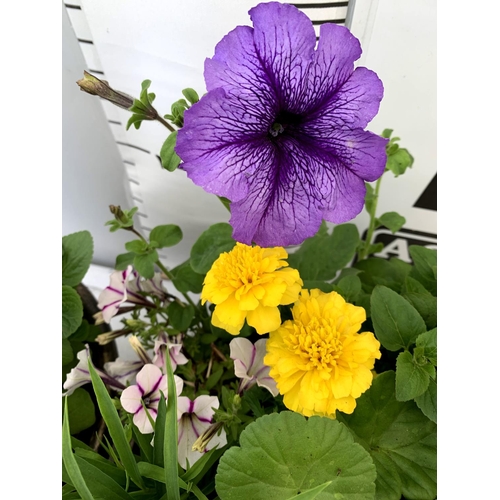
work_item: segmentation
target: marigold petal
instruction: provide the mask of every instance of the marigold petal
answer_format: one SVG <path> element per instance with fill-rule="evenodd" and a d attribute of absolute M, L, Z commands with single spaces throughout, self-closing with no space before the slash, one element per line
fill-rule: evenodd
<path fill-rule="evenodd" d="M 281 325 L 281 318 L 279 310 L 277 307 L 271 307 L 259 305 L 256 309 L 247 313 L 247 321 L 249 325 L 255 328 L 258 334 L 264 334 L 275 330 Z"/>
<path fill-rule="evenodd" d="M 227 300 L 220 304 L 216 305 L 212 315 L 212 324 L 217 327 L 222 328 L 234 335 L 237 335 L 241 330 L 244 324 L 245 319 L 247 312 L 239 309 L 239 303 L 233 297 L 229 297 Z"/>

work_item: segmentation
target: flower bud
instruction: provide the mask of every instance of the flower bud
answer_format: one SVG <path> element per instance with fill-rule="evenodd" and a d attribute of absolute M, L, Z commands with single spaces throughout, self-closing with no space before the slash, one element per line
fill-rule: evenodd
<path fill-rule="evenodd" d="M 152 361 L 148 354 L 142 345 L 140 341 L 137 336 L 133 335 L 129 337 L 129 342 L 131 346 L 137 354 L 142 361 L 146 364 L 152 364 Z"/>
<path fill-rule="evenodd" d="M 106 81 L 99 79 L 88 72 L 84 71 L 84 78 L 79 80 L 76 82 L 79 86 L 81 90 L 86 92 L 92 95 L 96 95 L 116 105 L 117 106 L 128 110 L 133 104 L 134 98 L 122 92 L 112 89 Z"/>
<path fill-rule="evenodd" d="M 206 431 L 202 433 L 194 443 L 192 447 L 192 451 L 197 451 L 203 453 L 211 440 L 218 432 L 223 426 L 223 422 L 215 422 L 208 427 Z"/>

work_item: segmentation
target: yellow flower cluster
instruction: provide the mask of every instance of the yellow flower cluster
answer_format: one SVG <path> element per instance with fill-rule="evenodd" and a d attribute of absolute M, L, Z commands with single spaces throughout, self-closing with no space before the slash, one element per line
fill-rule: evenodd
<path fill-rule="evenodd" d="M 336 292 L 324 293 L 319 290 L 302 290 L 300 298 L 292 307 L 293 320 L 285 321 L 281 327 L 270 333 L 264 363 L 271 367 L 270 375 L 276 382 L 280 393 L 284 395 L 284 403 L 287 408 L 307 416 L 317 415 L 335 418 L 336 409 L 348 414 L 352 413 L 356 405 L 356 399 L 370 387 L 373 379 L 372 369 L 376 359 L 380 358 L 380 344 L 371 332 L 357 333 L 367 316 L 364 309 L 348 303 Z"/>
<path fill-rule="evenodd" d="M 221 254 L 205 277 L 201 298 L 203 305 L 207 300 L 216 305 L 212 317 L 212 325 L 222 328 L 234 335 L 238 335 L 246 320 L 261 335 L 277 329 L 282 324 L 278 306 L 290 304 L 296 301 L 303 283 L 297 270 L 287 268 L 288 264 L 285 260 L 289 255 L 282 247 L 264 248 L 237 243 L 233 250 Z"/>

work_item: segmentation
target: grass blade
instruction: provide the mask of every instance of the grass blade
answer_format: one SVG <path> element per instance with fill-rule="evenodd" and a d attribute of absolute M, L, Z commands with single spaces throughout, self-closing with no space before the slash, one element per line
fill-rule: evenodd
<path fill-rule="evenodd" d="M 168 393 L 164 432 L 164 445 L 163 452 L 166 489 L 166 493 L 168 500 L 180 500 L 178 469 L 178 433 L 177 410 L 177 397 L 175 383 L 169 355 L 167 349 L 166 362 L 166 369 L 168 385 Z"/>
<path fill-rule="evenodd" d="M 69 429 L 67 396 L 66 395 L 64 406 L 63 431 L 62 440 L 62 453 L 64 465 L 73 485 L 83 500 L 94 500 L 94 499 L 84 479 L 81 471 L 73 454 L 71 443 L 71 437 Z"/>
<path fill-rule="evenodd" d="M 93 387 L 95 392 L 99 408 L 106 424 L 118 454 L 125 469 L 132 480 L 142 489 L 144 489 L 144 483 L 140 474 L 133 454 L 127 439 L 117 411 L 110 396 L 103 382 L 97 373 L 89 357 L 88 365 Z"/>
<path fill-rule="evenodd" d="M 139 470 L 142 476 L 165 484 L 165 473 L 163 468 L 146 462 L 139 462 L 138 464 Z M 179 487 L 185 490 L 189 489 L 188 488 L 188 484 L 179 478 Z"/>

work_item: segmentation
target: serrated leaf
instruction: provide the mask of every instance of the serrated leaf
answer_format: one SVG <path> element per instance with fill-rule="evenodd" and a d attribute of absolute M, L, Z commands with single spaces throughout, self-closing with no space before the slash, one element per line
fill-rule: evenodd
<path fill-rule="evenodd" d="M 176 329 L 180 331 L 186 331 L 189 327 L 194 317 L 195 313 L 194 307 L 189 304 L 182 305 L 175 301 L 167 306 L 167 314 L 171 325 Z"/>
<path fill-rule="evenodd" d="M 172 281 L 177 290 L 183 293 L 191 292 L 196 293 L 201 293 L 203 284 L 204 276 L 203 274 L 196 273 L 192 268 L 189 259 L 175 268 L 171 269 L 171 273 L 173 277 Z"/>
<path fill-rule="evenodd" d="M 200 274 L 206 274 L 210 269 L 215 261 L 221 253 L 230 251 L 234 247 L 236 243 L 232 237 L 232 227 L 226 223 L 218 223 L 211 226 L 205 231 L 200 236 L 191 249 L 190 262 L 194 271 Z"/>
<path fill-rule="evenodd" d="M 334 227 L 330 236 L 326 230 L 326 225 L 313 237 L 306 240 L 297 251 L 289 255 L 288 260 L 290 267 L 298 270 L 300 275 L 303 280 L 328 280 L 333 279 L 338 271 L 346 266 L 353 258 L 359 244 L 359 233 L 357 227 L 353 224 L 342 224 Z"/>
<path fill-rule="evenodd" d="M 286 411 L 260 417 L 254 422 L 247 426 L 240 436 L 240 447 L 233 447 L 226 451 L 220 460 L 215 480 L 217 492 L 221 500 L 286 500 L 303 492 L 331 482 L 321 493 L 321 498 L 327 500 L 372 499 L 374 493 L 375 467 L 367 452 L 360 446 L 354 443 L 348 430 L 338 421 L 314 416 L 308 419 L 296 413 Z"/>
<path fill-rule="evenodd" d="M 420 334 L 426 331 L 426 325 L 422 318 L 413 306 L 400 295 L 387 287 L 380 285 L 374 288 L 371 298 L 371 316 L 376 336 L 385 348 L 392 351 L 396 351 L 402 348 L 408 349 Z"/>
<path fill-rule="evenodd" d="M 437 366 L 437 328 L 433 328 L 433 329 L 421 334 L 416 340 L 416 346 L 423 348 L 423 353 L 426 358 L 435 366 Z"/>
<path fill-rule="evenodd" d="M 154 276 L 155 263 L 158 259 L 158 254 L 155 250 L 149 253 L 141 255 L 136 255 L 133 262 L 133 266 L 139 275 L 147 279 L 152 279 Z"/>
<path fill-rule="evenodd" d="M 183 236 L 182 230 L 179 226 L 172 224 L 167 224 L 154 227 L 151 231 L 149 237 L 150 241 L 156 241 L 160 248 L 170 247 L 176 245 L 182 240 Z"/>
<path fill-rule="evenodd" d="M 428 388 L 426 392 L 420 396 L 415 399 L 415 402 L 422 412 L 426 416 L 435 423 L 437 423 L 437 378 L 434 380 L 430 379 Z"/>
<path fill-rule="evenodd" d="M 415 363 L 413 357 L 410 352 L 406 351 L 399 354 L 396 363 L 396 399 L 399 401 L 409 401 L 421 395 L 427 390 L 429 383 L 429 373 L 422 367 Z"/>
<path fill-rule="evenodd" d="M 93 240 L 89 231 L 81 231 L 62 237 L 62 251 L 63 255 L 62 262 L 62 284 L 73 287 L 78 285 L 82 280 L 87 272 L 92 260 L 93 254 Z"/>
<path fill-rule="evenodd" d="M 69 286 L 63 285 L 62 288 L 62 337 L 67 338 L 76 331 L 82 322 L 83 314 L 83 306 L 80 297 L 76 291 Z"/>
<path fill-rule="evenodd" d="M 395 373 L 389 370 L 374 378 L 371 388 L 357 400 L 357 407 L 352 415 L 337 413 L 337 418 L 348 425 L 357 442 L 361 443 L 372 454 L 377 470 L 376 491 L 375 500 L 400 500 L 402 493 L 407 500 L 435 500 L 437 492 L 436 478 L 437 474 L 437 447 L 436 424 L 427 418 L 412 401 L 398 402 L 395 397 Z M 392 461 L 393 467 L 383 458 L 384 456 Z M 401 489 L 397 489 L 400 483 Z"/>
<path fill-rule="evenodd" d="M 171 172 L 177 169 L 181 161 L 180 157 L 176 154 L 175 149 L 177 135 L 177 131 L 173 131 L 167 138 L 163 144 L 160 153 L 160 157 L 163 168 Z"/>
<path fill-rule="evenodd" d="M 339 280 L 337 284 L 337 290 L 347 302 L 352 303 L 356 302 L 358 297 L 361 292 L 361 282 L 360 278 L 356 275 L 352 275 L 350 276 L 346 276 Z"/>
<path fill-rule="evenodd" d="M 377 219 L 380 225 L 388 228 L 392 233 L 396 233 L 400 229 L 401 229 L 406 222 L 406 219 L 402 216 L 395 212 L 386 212 Z"/>
<path fill-rule="evenodd" d="M 437 327 L 437 298 L 433 296 L 427 290 L 425 294 L 417 293 L 404 293 L 402 295 L 419 313 L 424 320 L 427 328 L 430 329 Z"/>

